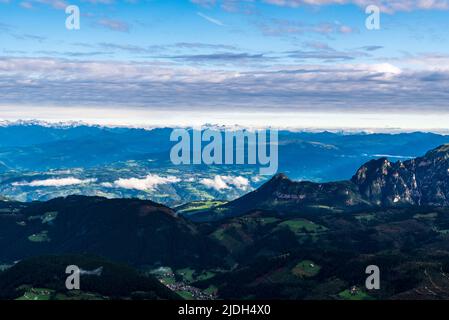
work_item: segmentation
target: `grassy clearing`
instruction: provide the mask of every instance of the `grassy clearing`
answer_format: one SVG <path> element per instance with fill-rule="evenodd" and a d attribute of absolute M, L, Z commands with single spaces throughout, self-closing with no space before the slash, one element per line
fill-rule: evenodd
<path fill-rule="evenodd" d="M 216 294 L 218 289 L 218 288 L 212 285 L 211 285 L 205 290 L 203 291 L 207 294 Z"/>
<path fill-rule="evenodd" d="M 297 276 L 301 277 L 312 277 L 318 274 L 321 269 L 321 267 L 310 260 L 304 260 L 300 262 L 292 269 L 292 273 Z"/>
<path fill-rule="evenodd" d="M 150 270 L 147 272 L 160 280 L 164 285 L 172 284 L 176 283 L 175 275 L 170 267 L 159 267 L 161 268 Z"/>
<path fill-rule="evenodd" d="M 328 229 L 325 227 L 308 220 L 304 219 L 295 219 L 293 220 L 288 220 L 283 222 L 278 225 L 278 227 L 286 227 L 296 234 L 313 233 L 317 233 L 326 231 Z"/>
<path fill-rule="evenodd" d="M 43 288 L 30 288 L 30 289 L 26 291 L 22 297 L 15 299 L 18 300 L 30 300 L 34 301 L 41 300 L 50 300 L 51 296 L 52 295 L 54 291 L 49 289 Z"/>
<path fill-rule="evenodd" d="M 226 203 L 226 201 L 213 200 L 210 200 L 206 201 L 195 201 L 185 205 L 181 206 L 179 210 L 177 212 L 180 214 L 191 214 L 212 209 L 218 206 L 222 205 Z"/>
<path fill-rule="evenodd" d="M 49 212 L 45 213 L 42 217 L 42 222 L 43 224 L 50 223 L 54 220 L 55 220 L 58 214 L 59 213 L 55 211 L 53 212 Z"/>
<path fill-rule="evenodd" d="M 339 293 L 338 295 L 341 299 L 348 300 L 370 300 L 373 298 L 370 296 L 366 293 L 360 290 L 358 290 L 355 292 L 353 292 L 349 289 L 348 289 Z"/>
<path fill-rule="evenodd" d="M 203 272 L 199 275 L 196 277 L 196 281 L 200 281 L 207 280 L 212 278 L 217 274 L 211 271 L 205 271 Z"/>
<path fill-rule="evenodd" d="M 30 235 L 28 238 L 29 241 L 34 242 L 50 242 L 51 240 L 48 235 L 48 231 L 45 230 L 39 233 Z"/>
<path fill-rule="evenodd" d="M 187 300 L 195 300 L 193 294 L 191 292 L 185 291 L 176 291 L 176 293 L 184 299 Z"/>
<path fill-rule="evenodd" d="M 260 223 L 263 225 L 266 225 L 276 223 L 280 220 L 279 219 L 274 217 L 265 217 L 260 219 Z"/>
<path fill-rule="evenodd" d="M 413 217 L 416 219 L 433 219 L 437 218 L 438 214 L 438 213 L 433 212 L 435 213 L 421 214 L 415 214 Z"/>
<path fill-rule="evenodd" d="M 65 300 L 63 301 L 70 300 L 77 300 L 75 301 L 84 300 L 93 300 L 97 301 L 99 300 L 103 300 L 108 299 L 100 295 L 93 293 L 86 292 L 75 290 L 72 291 L 66 294 L 60 293 L 55 294 L 53 298 L 51 299 L 58 300 Z"/>
<path fill-rule="evenodd" d="M 3 271 L 7 270 L 8 269 L 14 265 L 6 264 L 0 264 L 0 272 Z"/>
<path fill-rule="evenodd" d="M 360 215 L 356 215 L 355 218 L 360 222 L 367 222 L 372 221 L 375 217 L 375 215 L 373 214 L 358 214 Z"/>
<path fill-rule="evenodd" d="M 194 277 L 195 270 L 194 270 L 190 268 L 183 268 L 185 269 L 180 269 L 176 271 L 177 274 L 183 278 L 185 282 L 189 282 L 190 283 L 194 281 L 195 280 Z"/>

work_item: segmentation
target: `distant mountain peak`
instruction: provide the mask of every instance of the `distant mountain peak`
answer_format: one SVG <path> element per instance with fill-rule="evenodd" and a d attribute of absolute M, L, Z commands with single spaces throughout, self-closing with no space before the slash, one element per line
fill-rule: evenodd
<path fill-rule="evenodd" d="M 374 204 L 385 206 L 406 205 L 434 205 L 445 206 L 449 205 L 449 144 L 445 144 L 427 152 L 424 156 L 405 161 L 391 162 L 385 158 L 370 161 L 361 166 L 351 180 L 354 183 L 358 186 L 362 195 Z"/>
<path fill-rule="evenodd" d="M 444 144 L 440 146 L 426 153 L 427 154 L 423 157 L 429 158 L 440 157 L 444 157 L 445 159 L 449 158 L 449 144 Z"/>
<path fill-rule="evenodd" d="M 282 173 L 277 173 L 279 174 L 274 175 L 271 180 L 272 181 L 286 180 L 290 180 L 290 179 L 286 174 Z"/>
<path fill-rule="evenodd" d="M 392 162 L 385 157 L 368 161 L 359 168 L 351 180 L 345 181 L 322 183 L 316 183 L 305 181 L 293 181 L 283 173 L 277 174 L 255 191 L 224 205 L 233 216 L 256 209 L 275 210 L 287 212 L 299 210 L 328 210 L 351 211 L 374 207 L 421 206 L 449 206 L 449 143 L 427 152 L 425 156 L 405 161 Z"/>

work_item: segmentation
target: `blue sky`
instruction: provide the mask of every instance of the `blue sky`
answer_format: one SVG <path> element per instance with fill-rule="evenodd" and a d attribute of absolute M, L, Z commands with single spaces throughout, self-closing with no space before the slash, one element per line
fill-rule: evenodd
<path fill-rule="evenodd" d="M 150 117 L 158 113 L 161 122 L 174 112 L 197 116 L 203 114 L 204 121 L 218 122 L 225 117 L 212 116 L 227 111 L 230 119 L 243 111 L 256 115 L 283 113 L 291 120 L 291 115 L 332 113 L 359 121 L 356 114 L 435 114 L 437 119 L 449 112 L 449 0 L 202 0 L 127 0 L 88 0 L 67 2 L 63 0 L 0 0 L 0 119 L 19 118 L 39 118 L 44 109 L 47 114 L 57 114 L 61 120 L 78 120 L 79 115 L 108 109 L 121 120 L 129 114 L 136 118 L 142 117 L 136 110 Z M 368 30 L 365 26 L 365 7 L 375 3 L 381 10 L 381 30 Z M 65 7 L 76 4 L 81 10 L 81 30 L 67 30 Z M 270 121 L 268 116 L 260 121 Z"/>

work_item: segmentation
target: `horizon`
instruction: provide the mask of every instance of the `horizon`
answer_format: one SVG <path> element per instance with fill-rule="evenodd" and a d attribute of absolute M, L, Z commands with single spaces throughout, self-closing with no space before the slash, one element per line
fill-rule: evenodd
<path fill-rule="evenodd" d="M 115 109 L 105 109 L 97 108 L 93 109 L 81 108 L 62 109 L 46 108 L 27 108 L 23 111 L 18 112 L 17 107 L 6 109 L 0 106 L 1 114 L 0 123 L 40 122 L 50 124 L 65 124 L 78 123 L 88 125 L 96 125 L 108 127 L 120 127 L 149 129 L 158 128 L 196 128 L 208 126 L 214 126 L 228 128 L 240 128 L 252 130 L 269 128 L 280 130 L 315 132 L 320 131 L 355 133 L 361 132 L 368 133 L 398 133 L 427 132 L 447 135 L 449 131 L 445 119 L 449 118 L 449 113 L 423 114 L 409 114 L 393 113 L 387 114 L 365 113 L 315 112 L 261 112 L 256 115 L 251 112 L 207 112 L 203 111 L 177 112 L 169 118 L 164 110 L 129 109 L 125 112 Z"/>

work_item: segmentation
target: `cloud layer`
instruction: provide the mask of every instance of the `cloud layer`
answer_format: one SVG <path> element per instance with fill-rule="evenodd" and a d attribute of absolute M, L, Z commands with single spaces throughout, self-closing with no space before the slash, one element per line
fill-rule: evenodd
<path fill-rule="evenodd" d="M 246 191 L 250 186 L 249 180 L 247 178 L 240 176 L 235 177 L 231 176 L 216 175 L 213 179 L 205 178 L 200 180 L 199 182 L 207 187 L 212 188 L 218 191 L 223 191 L 234 187 L 238 189 Z"/>
<path fill-rule="evenodd" d="M 365 8 L 371 5 L 376 5 L 380 7 L 383 12 L 394 13 L 394 12 L 420 10 L 449 10 L 449 0 L 260 0 L 260 2 L 277 6 L 287 7 L 316 6 L 339 5 L 343 5 L 350 4 Z M 252 0 L 189 0 L 193 3 L 209 8 L 219 4 L 223 9 L 234 8 L 240 4 L 246 4 L 256 2 Z"/>
<path fill-rule="evenodd" d="M 136 178 L 123 179 L 123 178 L 116 180 L 113 184 L 114 187 L 144 191 L 151 191 L 160 185 L 175 183 L 182 181 L 178 178 L 173 176 L 163 177 L 157 175 L 149 174 L 144 178 L 140 179 Z"/>
<path fill-rule="evenodd" d="M 78 185 L 83 185 L 92 183 L 96 182 L 96 179 L 80 179 L 72 177 L 69 177 L 65 178 L 59 178 L 40 180 L 36 180 L 29 182 L 15 182 L 11 184 L 14 186 L 18 186 L 39 187 L 60 187 Z"/>
<path fill-rule="evenodd" d="M 298 51 L 287 53 L 299 63 L 254 66 L 247 69 L 238 71 L 231 68 L 191 68 L 172 63 L 163 63 L 156 61 L 134 62 L 104 61 L 85 61 L 49 58 L 20 58 L 0 57 L 0 93 L 3 105 L 65 106 L 108 107 L 163 108 L 169 110 L 196 108 L 212 111 L 224 108 L 252 110 L 262 109 L 281 110 L 304 110 L 308 111 L 329 110 L 349 111 L 354 110 L 374 111 L 384 108 L 392 110 L 422 110 L 431 109 L 449 111 L 449 90 L 449 57 L 444 55 L 429 55 L 412 56 L 388 62 L 364 64 L 360 63 L 314 64 L 313 59 L 351 59 L 347 53 L 327 51 Z M 193 57 L 189 59 L 205 60 L 205 56 Z"/>

